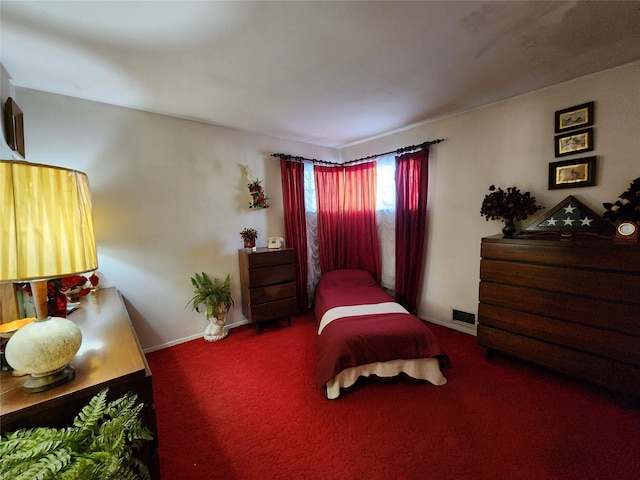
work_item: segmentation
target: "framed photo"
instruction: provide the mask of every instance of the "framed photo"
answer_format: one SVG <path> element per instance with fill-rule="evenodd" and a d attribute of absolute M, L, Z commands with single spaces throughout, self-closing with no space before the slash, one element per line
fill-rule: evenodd
<path fill-rule="evenodd" d="M 24 125 L 23 127 L 23 113 L 14 100 L 10 97 L 6 100 L 5 107 L 5 128 L 6 140 L 9 148 L 20 155 L 22 160 L 25 158 Z"/>
<path fill-rule="evenodd" d="M 596 156 L 579 159 L 554 162 L 549 164 L 549 168 L 548 189 L 573 188 L 591 186 L 595 185 Z"/>
<path fill-rule="evenodd" d="M 594 102 L 590 102 L 583 104 L 561 110 L 555 112 L 555 133 L 559 133 L 577 128 L 590 126 L 594 124 Z"/>
<path fill-rule="evenodd" d="M 559 157 L 584 152 L 591 151 L 594 149 L 593 140 L 593 128 L 588 128 L 583 130 L 571 132 L 564 135 L 559 135 L 555 137 L 555 157 Z"/>

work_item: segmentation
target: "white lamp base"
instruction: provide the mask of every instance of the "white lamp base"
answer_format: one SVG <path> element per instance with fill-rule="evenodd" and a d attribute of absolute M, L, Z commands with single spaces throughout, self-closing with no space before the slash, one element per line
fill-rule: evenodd
<path fill-rule="evenodd" d="M 39 392 L 53 388 L 74 378 L 75 374 L 74 370 L 68 365 L 80 348 L 82 339 L 81 331 L 76 324 L 66 318 L 54 317 L 48 317 L 43 319 L 39 319 L 21 328 L 12 335 L 5 348 L 5 357 L 8 364 L 16 370 L 31 375 L 24 383 L 24 389 L 29 393 Z"/>

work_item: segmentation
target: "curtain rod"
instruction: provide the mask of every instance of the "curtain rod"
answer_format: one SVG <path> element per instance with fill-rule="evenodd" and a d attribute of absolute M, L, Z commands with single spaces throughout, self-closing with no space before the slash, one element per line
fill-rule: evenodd
<path fill-rule="evenodd" d="M 347 165 L 372 159 L 391 154 L 401 154 L 413 151 L 421 150 L 427 148 L 431 145 L 443 142 L 445 139 L 437 139 L 430 141 L 424 142 L 418 145 L 413 145 L 400 148 L 399 149 L 383 153 L 376 154 L 356 159 L 341 163 L 315 159 L 311 159 L 299 156 L 294 156 L 281 153 L 275 153 L 270 156 L 276 157 L 286 161 L 303 162 L 307 162 L 315 164 L 323 164 L 341 166 Z"/>

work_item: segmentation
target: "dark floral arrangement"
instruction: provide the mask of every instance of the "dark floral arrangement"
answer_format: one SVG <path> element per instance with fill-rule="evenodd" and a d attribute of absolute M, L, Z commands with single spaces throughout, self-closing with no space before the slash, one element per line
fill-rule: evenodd
<path fill-rule="evenodd" d="M 249 206 L 249 208 L 261 209 L 262 208 L 268 208 L 270 206 L 268 202 L 270 199 L 265 193 L 261 185 L 261 181 L 257 178 L 248 184 L 249 191 L 252 197 L 252 201 Z"/>
<path fill-rule="evenodd" d="M 491 193 L 486 195 L 483 201 L 480 213 L 488 220 L 504 219 L 523 220 L 537 211 L 544 208 L 535 204 L 535 198 L 529 192 L 521 193 L 517 187 L 508 187 L 505 192 L 502 188 L 491 185 L 489 189 Z"/>
<path fill-rule="evenodd" d="M 244 228 L 240 233 L 240 235 L 244 241 L 251 241 L 255 240 L 258 236 L 258 232 L 255 229 L 251 228 Z"/>
<path fill-rule="evenodd" d="M 603 214 L 603 218 L 613 223 L 620 221 L 632 221 L 640 223 L 640 177 L 631 182 L 629 189 L 622 193 L 614 203 L 602 203 L 607 211 Z"/>

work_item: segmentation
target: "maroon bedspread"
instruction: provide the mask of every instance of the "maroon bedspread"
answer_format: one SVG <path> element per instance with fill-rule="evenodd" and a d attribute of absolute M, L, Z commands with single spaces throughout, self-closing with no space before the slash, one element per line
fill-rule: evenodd
<path fill-rule="evenodd" d="M 399 359 L 439 358 L 441 367 L 450 367 L 449 359 L 424 321 L 411 314 L 394 313 L 392 314 L 373 314 L 354 317 L 346 317 L 335 320 L 325 326 L 318 338 L 319 358 L 317 372 L 317 379 L 319 386 L 323 386 L 329 380 L 344 369 L 376 362 L 381 362 Z M 318 324 L 326 311 L 338 306 L 375 304 L 393 301 L 392 297 L 383 291 L 368 272 L 357 270 L 338 270 L 329 272 L 323 276 L 316 289 L 315 298 L 315 316 Z"/>

